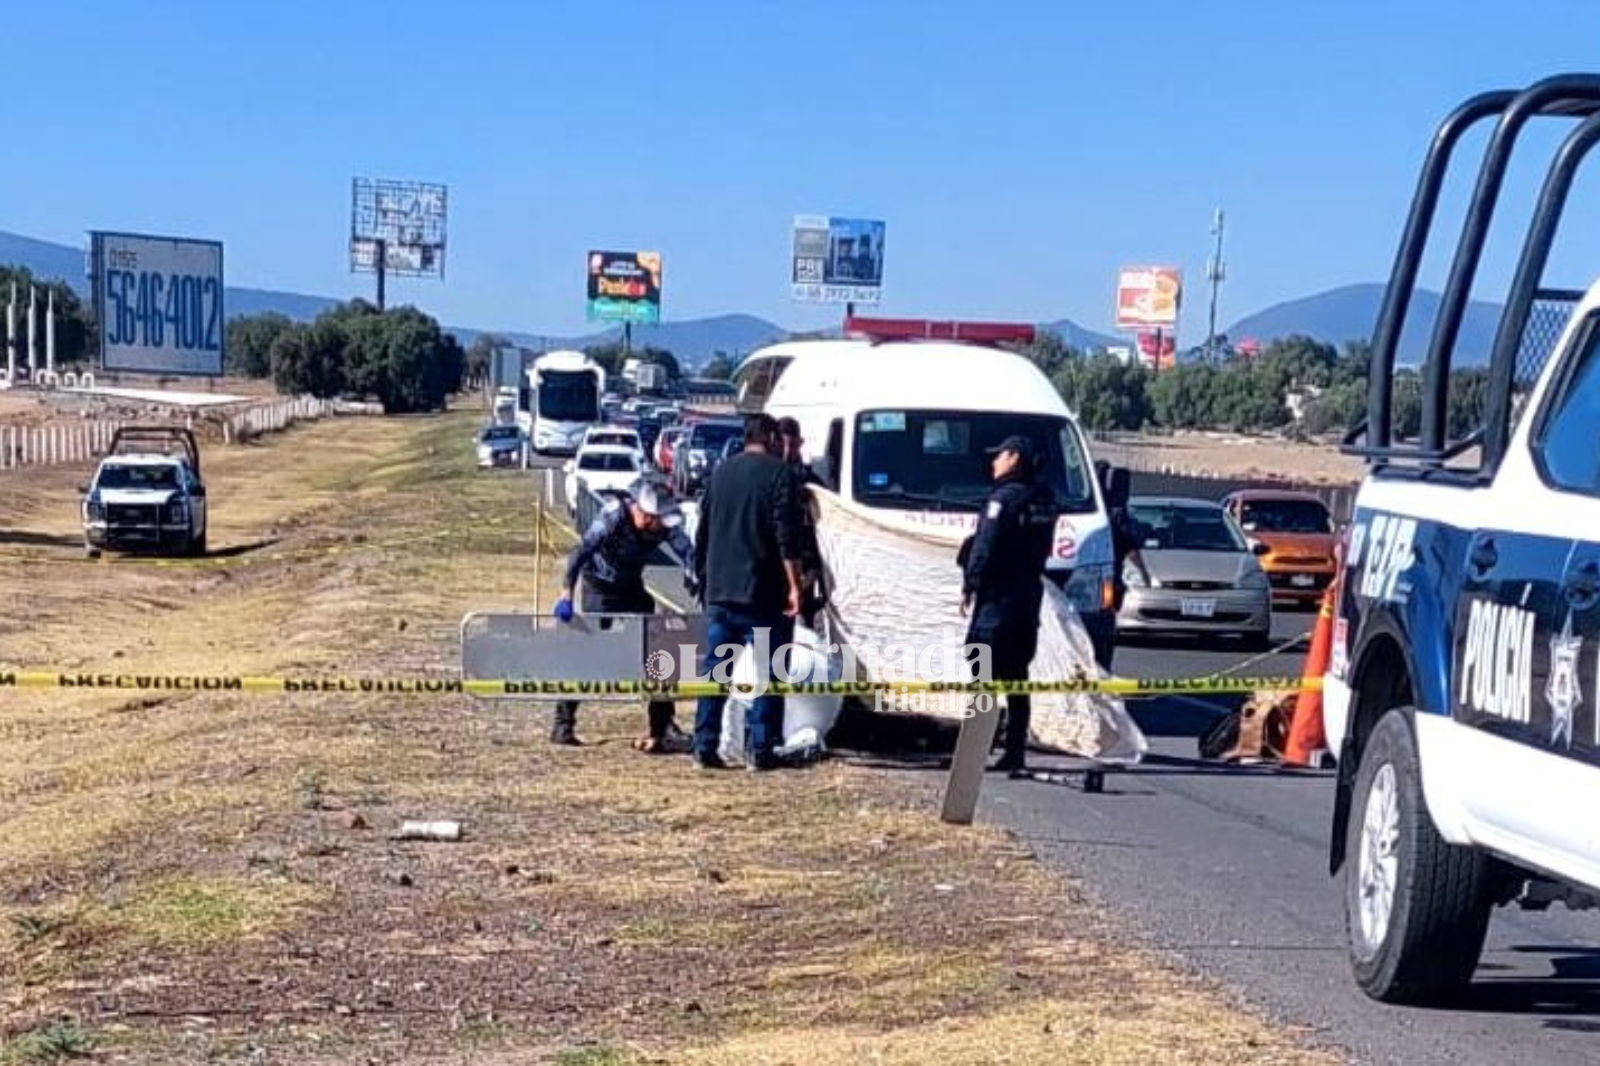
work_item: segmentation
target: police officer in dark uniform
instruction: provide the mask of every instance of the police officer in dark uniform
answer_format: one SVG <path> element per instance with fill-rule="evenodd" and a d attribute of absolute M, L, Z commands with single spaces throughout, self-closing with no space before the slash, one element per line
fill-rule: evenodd
<path fill-rule="evenodd" d="M 974 533 L 963 546 L 960 561 L 963 569 L 962 612 L 971 616 L 966 643 L 989 646 L 993 680 L 1026 680 L 1037 646 L 1045 567 L 1052 550 L 1058 512 L 1054 494 L 1037 479 L 1037 455 L 1031 439 L 1015 434 L 991 450 L 994 484 Z M 993 769 L 1023 774 L 1031 717 L 1031 698 L 1027 695 L 1007 694 L 1003 755 Z"/>
<path fill-rule="evenodd" d="M 682 513 L 663 487 L 641 479 L 626 492 L 616 493 L 589 527 L 568 560 L 562 597 L 556 604 L 554 614 L 564 622 L 573 619 L 573 594 L 580 576 L 583 582 L 582 609 L 584 613 L 654 614 L 655 602 L 644 585 L 643 572 L 663 542 L 667 544 L 683 566 L 683 581 L 691 599 L 698 597 L 698 584 L 693 567 L 693 545 L 683 529 Z M 652 753 L 665 750 L 668 735 L 675 727 L 672 701 L 651 701 L 648 712 L 649 736 L 635 746 Z M 558 703 L 550 742 L 575 746 L 576 700 Z"/>

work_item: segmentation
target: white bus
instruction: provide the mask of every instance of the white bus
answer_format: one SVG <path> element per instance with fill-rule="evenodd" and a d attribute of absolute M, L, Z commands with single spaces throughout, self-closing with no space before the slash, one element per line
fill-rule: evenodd
<path fill-rule="evenodd" d="M 587 429 L 601 421 L 605 376 L 604 369 L 583 352 L 564 350 L 547 353 L 536 358 L 526 371 L 517 419 L 527 435 L 531 449 L 537 454 L 575 455 Z"/>

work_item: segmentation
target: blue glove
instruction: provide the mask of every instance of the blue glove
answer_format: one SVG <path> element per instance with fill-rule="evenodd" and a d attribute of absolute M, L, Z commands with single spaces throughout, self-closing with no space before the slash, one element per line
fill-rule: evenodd
<path fill-rule="evenodd" d="M 556 602 L 553 613 L 556 618 L 563 623 L 570 622 L 574 616 L 573 605 L 569 598 L 563 597 Z"/>

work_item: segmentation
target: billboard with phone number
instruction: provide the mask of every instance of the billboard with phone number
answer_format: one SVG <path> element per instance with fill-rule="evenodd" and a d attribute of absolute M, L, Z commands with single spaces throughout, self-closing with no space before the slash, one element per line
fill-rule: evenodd
<path fill-rule="evenodd" d="M 881 297 L 886 224 L 882 221 L 806 215 L 795 217 L 793 236 L 792 294 L 794 299 L 809 302 L 848 302 L 877 304 Z"/>
<path fill-rule="evenodd" d="M 662 256 L 656 252 L 627 252 L 591 251 L 588 256 L 587 285 L 587 318 L 594 320 L 659 324 L 662 287 Z"/>
<path fill-rule="evenodd" d="M 109 371 L 208 376 L 223 374 L 225 328 L 222 244 L 214 241 L 104 232 L 91 233 L 91 263 L 94 308 L 99 326 L 102 369 Z"/>

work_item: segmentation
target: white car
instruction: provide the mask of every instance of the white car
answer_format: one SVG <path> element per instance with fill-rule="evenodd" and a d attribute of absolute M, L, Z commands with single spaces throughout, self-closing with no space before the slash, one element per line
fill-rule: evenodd
<path fill-rule="evenodd" d="M 641 467 L 647 466 L 647 458 L 642 440 L 637 430 L 627 426 L 603 425 L 588 428 L 578 450 L 599 446 L 611 446 L 631 448 L 637 452 Z"/>
<path fill-rule="evenodd" d="M 624 491 L 636 482 L 644 472 L 640 449 L 614 445 L 595 445 L 581 449 L 565 468 L 565 497 L 569 513 L 577 514 L 577 502 L 582 492 Z"/>

